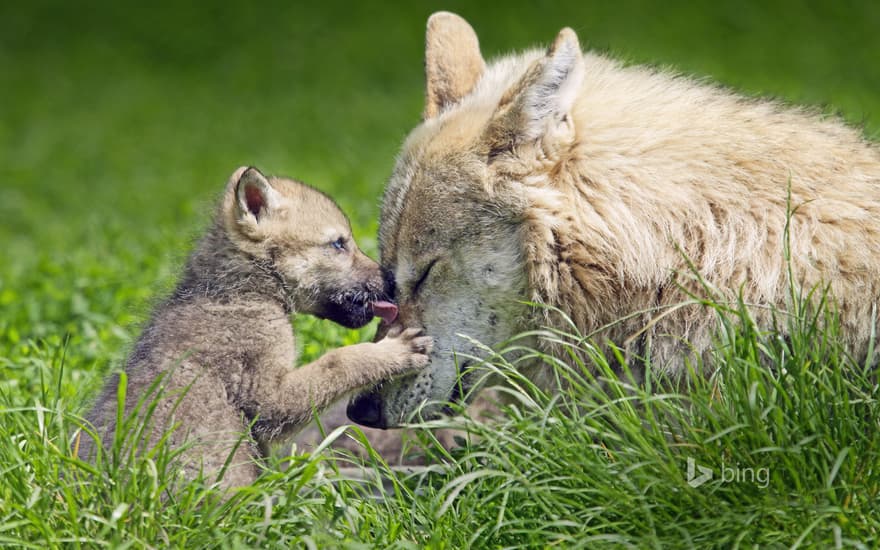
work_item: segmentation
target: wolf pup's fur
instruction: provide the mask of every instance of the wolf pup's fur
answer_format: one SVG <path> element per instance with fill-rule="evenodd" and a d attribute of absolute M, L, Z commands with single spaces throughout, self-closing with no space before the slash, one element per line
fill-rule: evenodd
<path fill-rule="evenodd" d="M 790 311 L 790 283 L 805 290 L 828 283 L 839 310 L 842 338 L 855 356 L 865 358 L 880 290 L 880 149 L 841 121 L 769 101 L 748 99 L 711 85 L 645 67 L 627 66 L 594 53 L 582 53 L 574 31 L 564 28 L 547 51 L 532 50 L 484 64 L 473 28 L 452 13 L 437 13 L 428 20 L 426 56 L 427 96 L 423 122 L 407 138 L 385 192 L 380 229 L 381 264 L 396 276 L 401 322 L 422 327 L 436 339 L 429 368 L 358 398 L 349 405 L 349 418 L 373 426 L 395 427 L 426 400 L 445 401 L 458 395 L 455 355 L 479 353 L 460 333 L 492 345 L 524 330 L 548 325 L 569 331 L 563 317 L 548 310 L 530 310 L 518 302 L 527 300 L 559 308 L 583 334 L 624 346 L 629 358 L 649 358 L 653 368 L 681 374 L 686 358 L 706 357 L 715 327 L 714 311 L 698 305 L 674 308 L 689 298 L 683 288 L 706 295 L 691 273 L 688 258 L 704 281 L 725 299 L 735 300 L 739 291 L 759 324 L 769 326 L 772 308 Z M 789 226 L 791 273 L 784 255 L 789 189 L 792 214 Z M 441 409 L 439 403 L 421 410 L 427 418 Z M 465 375 L 461 385 L 466 392 L 473 378 Z M 537 380 L 543 369 L 526 367 Z"/>
<path fill-rule="evenodd" d="M 269 442 L 287 436 L 311 418 L 313 410 L 320 410 L 353 390 L 426 366 L 432 341 L 413 329 L 394 331 L 377 343 L 364 343 L 331 350 L 312 363 L 296 368 L 296 350 L 289 317 L 292 312 L 309 313 L 351 327 L 364 326 L 377 312 L 392 322 L 395 306 L 381 300 L 385 293 L 379 266 L 359 251 L 353 239 L 348 220 L 330 198 L 298 181 L 263 176 L 257 169 L 242 167 L 230 179 L 214 223 L 191 256 L 182 279 L 172 296 L 157 309 L 126 363 L 127 384 L 125 410 L 129 415 L 157 380 L 163 388 L 144 439 L 133 444 L 149 449 L 175 424 L 169 440 L 172 446 L 187 445 L 180 461 L 191 475 L 201 467 L 208 475 L 216 475 L 235 451 L 220 485 L 226 488 L 251 484 L 259 473 L 257 461 Z M 112 376 L 88 417 L 109 448 L 116 427 L 118 375 Z M 80 455 L 94 456 L 93 440 L 83 437 Z"/>

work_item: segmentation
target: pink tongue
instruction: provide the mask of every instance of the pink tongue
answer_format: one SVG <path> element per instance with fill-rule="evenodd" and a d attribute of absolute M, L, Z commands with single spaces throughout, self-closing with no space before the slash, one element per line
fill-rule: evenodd
<path fill-rule="evenodd" d="M 372 303 L 372 308 L 374 316 L 380 317 L 385 324 L 390 324 L 394 322 L 398 315 L 398 309 L 395 304 L 385 301 L 376 301 Z"/>

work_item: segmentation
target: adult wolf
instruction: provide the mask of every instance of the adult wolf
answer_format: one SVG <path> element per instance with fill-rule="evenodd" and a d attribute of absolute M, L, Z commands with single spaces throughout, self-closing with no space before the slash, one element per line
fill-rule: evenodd
<path fill-rule="evenodd" d="M 396 280 L 401 322 L 424 327 L 436 340 L 428 369 L 356 397 L 347 408 L 353 421 L 380 427 L 395 427 L 426 401 L 444 401 L 458 397 L 456 356 L 476 351 L 459 333 L 492 345 L 526 329 L 562 323 L 552 310 L 522 306 L 524 299 L 558 308 L 575 322 L 580 331 L 624 346 L 629 357 L 649 357 L 654 369 L 680 373 L 687 357 L 704 354 L 710 345 L 714 324 L 713 311 L 696 305 L 676 308 L 696 286 L 686 275 L 692 268 L 719 294 L 733 299 L 739 292 L 760 324 L 770 323 L 769 309 L 788 307 L 790 281 L 807 289 L 828 282 L 839 309 L 842 337 L 855 355 L 865 355 L 880 289 L 880 149 L 841 121 L 770 101 L 748 99 L 721 88 L 654 69 L 624 65 L 597 54 L 582 52 L 575 32 L 564 28 L 547 51 L 533 50 L 484 63 L 473 28 L 455 14 L 437 13 L 428 20 L 426 52 L 427 95 L 423 121 L 407 138 L 385 192 L 380 229 L 381 263 Z M 421 411 L 424 418 L 435 415 L 443 405 L 431 403 Z M 790 239 L 791 272 L 783 254 L 786 237 Z M 473 382 L 466 374 L 460 382 L 465 392 Z"/>

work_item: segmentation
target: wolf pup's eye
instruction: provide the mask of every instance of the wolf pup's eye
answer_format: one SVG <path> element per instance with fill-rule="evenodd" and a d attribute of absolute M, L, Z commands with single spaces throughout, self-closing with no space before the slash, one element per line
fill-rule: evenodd
<path fill-rule="evenodd" d="M 346 243 L 345 238 L 341 237 L 329 244 L 335 249 L 340 250 L 345 250 L 346 248 Z"/>

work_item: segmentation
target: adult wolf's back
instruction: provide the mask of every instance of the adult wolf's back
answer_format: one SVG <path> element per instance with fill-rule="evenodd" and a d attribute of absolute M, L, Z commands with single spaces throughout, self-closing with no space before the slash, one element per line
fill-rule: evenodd
<path fill-rule="evenodd" d="M 772 102 L 748 99 L 720 88 L 644 67 L 627 67 L 597 54 L 582 54 L 574 32 L 565 28 L 546 52 L 535 50 L 484 64 L 472 27 L 454 14 L 439 13 L 429 18 L 426 49 L 427 97 L 424 120 L 407 139 L 385 193 L 380 232 L 381 263 L 396 277 L 401 321 L 424 326 L 436 341 L 429 369 L 354 399 L 348 409 L 353 420 L 380 426 L 395 426 L 425 401 L 456 398 L 456 353 L 475 352 L 461 333 L 491 345 L 522 330 L 561 322 L 551 313 L 518 305 L 523 299 L 556 306 L 573 319 L 584 334 L 596 334 L 625 346 L 630 357 L 650 357 L 654 367 L 677 373 L 689 354 L 703 354 L 711 343 L 713 311 L 697 306 L 669 308 L 687 298 L 681 286 L 697 289 L 688 274 L 688 257 L 702 278 L 729 299 L 741 292 L 759 323 L 770 323 L 768 306 L 786 309 L 790 280 L 783 253 L 790 202 L 791 273 L 803 288 L 829 282 L 839 307 L 843 338 L 854 353 L 864 355 L 880 290 L 880 149 L 840 121 Z M 440 409 L 435 404 L 422 411 L 428 417 Z M 461 380 L 465 390 L 472 382 L 466 374 Z"/>

